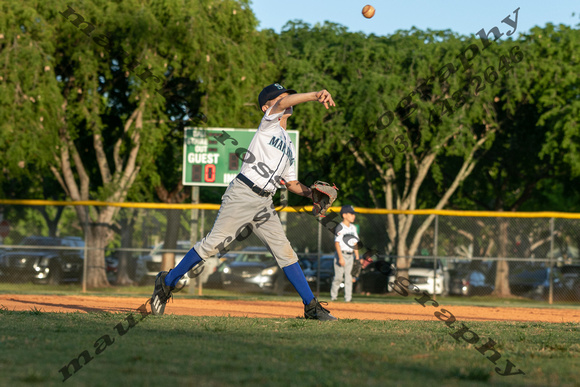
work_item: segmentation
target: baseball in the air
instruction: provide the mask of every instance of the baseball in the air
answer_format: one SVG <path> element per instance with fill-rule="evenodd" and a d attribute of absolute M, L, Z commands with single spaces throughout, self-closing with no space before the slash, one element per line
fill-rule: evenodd
<path fill-rule="evenodd" d="M 362 13 L 364 17 L 369 18 L 369 19 L 373 17 L 375 13 L 375 9 L 373 6 L 369 5 L 365 5 L 362 10 Z"/>

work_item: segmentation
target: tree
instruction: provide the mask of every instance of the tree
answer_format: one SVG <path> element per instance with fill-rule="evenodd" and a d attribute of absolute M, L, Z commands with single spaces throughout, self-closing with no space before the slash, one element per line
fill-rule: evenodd
<path fill-rule="evenodd" d="M 368 196 L 377 207 L 383 202 L 386 209 L 413 210 L 418 208 L 419 192 L 429 172 L 438 173 L 435 162 L 438 157 L 452 157 L 459 161 L 452 181 L 444 187 L 444 194 L 434 206 L 438 209 L 443 208 L 456 190 L 472 171 L 477 161 L 477 152 L 490 144 L 498 128 L 489 117 L 490 111 L 475 104 L 457 108 L 455 114 L 441 117 L 440 123 L 434 122 L 432 110 L 442 111 L 434 102 L 439 98 L 450 97 L 465 79 L 456 68 L 447 67 L 470 42 L 463 42 L 451 32 L 418 31 L 400 32 L 387 38 L 346 32 L 341 26 L 329 24 L 312 28 L 302 24 L 289 24 L 281 36 L 280 51 L 290 59 L 285 60 L 284 75 L 291 87 L 299 89 L 327 88 L 333 92 L 337 101 L 336 112 L 309 109 L 308 113 L 300 118 L 309 152 L 323 154 L 338 146 L 342 153 L 335 152 L 330 165 L 340 164 L 346 167 L 336 168 L 329 174 L 346 182 L 346 191 L 354 192 L 357 186 L 367 184 Z M 387 216 L 386 233 L 389 239 L 390 250 L 396 253 L 399 272 L 403 276 L 416 252 L 423 234 L 433 220 L 431 215 L 418 226 L 417 231 L 411 236 L 414 215 L 401 214 Z M 433 74 L 441 83 L 422 82 Z M 482 66 L 479 65 L 465 75 L 469 76 Z M 412 90 L 420 98 L 409 95 Z"/>
<path fill-rule="evenodd" d="M 2 133 L 7 135 L 5 143 L 18 145 L 9 159 L 15 164 L 22 155 L 31 154 L 35 162 L 50 169 L 68 197 L 73 200 L 125 201 L 138 174 L 155 170 L 150 157 L 157 155 L 178 106 L 190 116 L 201 107 L 187 107 L 188 100 L 173 98 L 180 93 L 171 88 L 180 78 L 192 80 L 203 97 L 202 108 L 213 116 L 217 126 L 243 115 L 244 95 L 249 93 L 257 75 L 237 76 L 244 63 L 259 66 L 262 58 L 252 53 L 252 45 L 263 38 L 255 30 L 257 23 L 246 1 L 215 1 L 191 4 L 136 0 L 121 2 L 101 0 L 84 2 L 72 8 L 63 1 L 36 4 L 11 1 L 3 3 L 3 25 L 7 26 L 1 54 L 9 65 L 3 70 L 2 99 L 3 114 Z M 86 224 L 85 233 L 89 247 L 87 284 L 91 287 L 106 286 L 104 249 L 114 236 L 112 226 L 119 207 L 106 206 L 95 208 L 76 206 L 80 223 Z M 227 89 L 227 98 L 221 93 Z"/>
<path fill-rule="evenodd" d="M 501 127 L 491 148 L 482 153 L 481 160 L 473 173 L 479 179 L 471 179 L 462 187 L 460 199 L 468 199 L 468 207 L 495 211 L 519 211 L 528 203 L 535 209 L 554 210 L 559 208 L 548 208 L 544 199 L 546 193 L 553 190 L 555 182 L 566 183 L 580 174 L 580 164 L 576 154 L 576 148 L 580 135 L 577 119 L 580 107 L 579 94 L 580 79 L 578 75 L 580 66 L 575 56 L 580 44 L 580 35 L 577 30 L 562 26 L 558 28 L 549 25 L 542 29 L 534 27 L 532 35 L 523 38 L 520 44 L 525 57 L 521 64 L 516 65 L 504 89 L 488 107 L 493 111 L 494 125 Z M 510 229 L 509 218 L 499 218 L 495 232 L 498 243 L 497 257 L 511 257 L 517 240 L 508 238 L 511 234 L 521 240 L 529 238 L 530 232 L 518 233 Z M 494 293 L 499 296 L 510 296 L 508 261 L 503 260 L 498 262 Z M 549 240 L 549 235 L 537 235 L 536 239 Z M 524 255 L 532 256 L 531 246 Z M 551 182 L 547 190 L 545 182 Z"/>

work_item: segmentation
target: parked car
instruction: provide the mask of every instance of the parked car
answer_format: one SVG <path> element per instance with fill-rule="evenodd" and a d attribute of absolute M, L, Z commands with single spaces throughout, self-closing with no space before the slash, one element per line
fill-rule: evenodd
<path fill-rule="evenodd" d="M 549 266 L 543 263 L 529 262 L 522 262 L 510 269 L 509 279 L 509 283 L 512 294 L 539 300 L 546 300 L 549 294 L 550 274 L 551 270 Z M 554 295 L 559 299 L 565 291 L 563 283 L 561 281 L 561 271 L 556 267 L 554 268 L 553 289 Z"/>
<path fill-rule="evenodd" d="M 107 277 L 110 282 L 112 282 L 116 281 L 118 276 L 118 272 L 119 260 L 115 254 L 111 255 L 109 255 L 105 257 L 106 272 Z"/>
<path fill-rule="evenodd" d="M 329 291 L 334 277 L 334 261 L 335 257 L 333 254 L 321 255 L 320 274 L 320 291 Z M 301 260 L 301 265 L 307 281 L 312 289 L 315 290 L 317 286 L 318 264 L 318 260 L 316 257 L 311 259 L 305 259 Z M 344 283 L 341 283 L 341 288 L 344 288 Z"/>
<path fill-rule="evenodd" d="M 123 252 L 116 250 L 106 256 L 105 255 L 106 273 L 109 281 L 112 283 L 116 282 L 118 277 L 120 266 L 120 262 Z M 135 275 L 137 262 L 138 257 L 130 253 L 126 252 L 124 253 L 127 254 L 127 263 L 126 271 L 128 276 L 133 280 L 135 279 Z"/>
<path fill-rule="evenodd" d="M 361 273 L 355 285 L 355 291 L 358 293 L 365 293 L 382 294 L 388 292 L 388 277 L 391 271 L 390 268 L 391 263 L 383 260 L 378 260 L 371 263 L 360 271 Z"/>
<path fill-rule="evenodd" d="M 162 242 L 154 247 L 148 255 L 138 256 L 135 273 L 135 280 L 141 284 L 152 283 L 157 275 L 161 271 L 162 255 L 163 255 L 164 243 Z M 191 247 L 191 242 L 188 240 L 182 240 L 177 242 L 177 250 L 183 251 L 175 253 L 175 266 L 179 263 L 183 257 Z"/>
<path fill-rule="evenodd" d="M 207 274 L 207 279 L 203 283 L 206 288 L 223 289 L 223 276 L 222 274 L 225 267 L 227 267 L 228 263 L 234 260 L 238 254 L 230 252 L 220 257 L 215 257 L 217 264 L 212 266 L 214 268 L 205 269 L 204 274 Z"/>
<path fill-rule="evenodd" d="M 453 263 L 453 269 L 448 270 L 449 276 L 449 295 L 472 296 L 481 296 L 491 294 L 494 288 L 492 280 L 494 278 L 495 268 L 494 262 L 470 261 L 462 261 Z"/>
<path fill-rule="evenodd" d="M 380 294 L 387 292 L 387 279 L 388 269 L 386 269 L 390 263 L 383 261 L 378 261 L 372 263 L 363 269 L 353 289 L 354 292 L 366 292 Z M 334 276 L 334 266 L 335 254 L 326 254 L 321 256 L 321 267 L 320 276 L 321 280 L 320 291 L 329 291 L 331 287 Z M 316 285 L 318 262 L 317 258 L 301 259 L 301 264 L 306 278 L 312 289 L 316 290 Z M 343 280 L 340 285 L 341 290 L 345 288 Z"/>
<path fill-rule="evenodd" d="M 291 289 L 292 285 L 287 279 L 285 274 L 273 256 L 266 247 L 258 246 L 246 248 L 237 254 L 234 259 L 229 261 L 221 267 L 221 273 L 223 288 L 228 290 L 243 291 L 257 291 L 273 292 L 277 294 L 281 294 L 287 289 Z"/>
<path fill-rule="evenodd" d="M 565 293 L 563 299 L 568 300 L 580 301 L 580 265 L 565 265 L 560 268 L 561 277 L 561 281 L 565 290 Z"/>
<path fill-rule="evenodd" d="M 84 257 L 83 253 L 84 241 L 79 237 L 53 237 L 31 236 L 23 239 L 20 244 L 23 248 L 16 248 L 3 253 L 0 257 L 0 274 L 5 280 L 30 281 L 38 283 L 58 284 L 62 282 L 79 282 L 82 278 Z M 33 249 L 26 246 L 77 247 L 80 249 Z"/>
<path fill-rule="evenodd" d="M 409 279 L 421 292 L 425 291 L 433 295 L 434 287 L 434 275 L 435 273 L 435 294 L 441 295 L 445 295 L 448 293 L 446 285 L 448 282 L 449 275 L 447 271 L 443 266 L 441 261 L 437 259 L 437 269 L 434 273 L 432 260 L 424 259 L 413 259 L 411 266 L 408 270 Z M 395 279 L 395 275 L 389 275 L 388 283 L 392 283 Z M 389 292 L 393 291 L 392 286 L 388 285 L 387 288 Z"/>

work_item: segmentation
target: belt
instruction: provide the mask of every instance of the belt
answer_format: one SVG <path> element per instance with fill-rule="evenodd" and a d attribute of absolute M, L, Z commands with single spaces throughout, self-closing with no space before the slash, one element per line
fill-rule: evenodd
<path fill-rule="evenodd" d="M 266 191 L 260 188 L 245 176 L 243 174 L 239 173 L 237 176 L 237 178 L 249 187 L 252 191 L 260 196 L 264 197 L 268 197 L 274 194 L 270 191 Z"/>
<path fill-rule="evenodd" d="M 342 251 L 343 254 L 346 254 L 351 255 L 355 253 L 353 251 L 349 252 L 345 251 Z"/>

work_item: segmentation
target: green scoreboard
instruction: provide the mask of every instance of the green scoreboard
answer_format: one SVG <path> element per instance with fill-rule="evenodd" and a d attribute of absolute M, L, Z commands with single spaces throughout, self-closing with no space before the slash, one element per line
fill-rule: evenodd
<path fill-rule="evenodd" d="M 242 160 L 257 129 L 209 128 L 203 128 L 185 127 L 184 133 L 183 184 L 197 186 L 227 186 L 241 170 Z M 295 149 L 295 169 L 298 176 L 299 135 L 297 130 L 287 130 Z"/>

